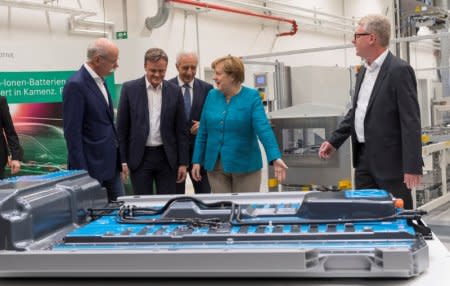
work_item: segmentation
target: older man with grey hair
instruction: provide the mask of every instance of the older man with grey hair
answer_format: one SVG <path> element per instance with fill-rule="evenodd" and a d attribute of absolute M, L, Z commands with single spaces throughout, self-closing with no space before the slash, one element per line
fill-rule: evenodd
<path fill-rule="evenodd" d="M 412 198 L 410 191 L 420 183 L 423 163 L 421 155 L 421 127 L 415 73 L 409 64 L 391 54 L 388 49 L 391 29 L 389 21 L 386 17 L 378 15 L 369 15 L 362 18 L 359 22 L 352 41 L 356 50 L 356 54 L 366 62 L 357 75 L 355 90 L 352 107 L 330 138 L 321 145 L 319 152 L 319 156 L 324 159 L 329 158 L 337 148 L 339 148 L 348 137 L 352 136 L 353 164 L 355 168 L 355 184 L 357 189 L 378 188 L 387 190 L 395 197 L 403 199 L 405 208 L 409 209 L 413 207 Z"/>
<path fill-rule="evenodd" d="M 195 77 L 198 64 L 198 58 L 196 54 L 192 52 L 180 52 L 177 56 L 176 63 L 176 67 L 179 75 L 168 81 L 181 87 L 183 93 L 184 105 L 189 127 L 189 153 L 191 159 L 192 157 L 196 135 L 199 127 L 199 123 L 204 103 L 208 93 L 213 87 L 212 85 Z M 209 193 L 211 192 L 206 171 L 202 167 L 201 170 L 202 179 L 199 181 L 192 180 L 195 193 Z M 177 184 L 177 194 L 185 194 L 185 181 Z M 192 164 L 190 164 L 188 170 L 190 175 Z"/>
<path fill-rule="evenodd" d="M 111 74 L 118 66 L 119 51 L 116 45 L 106 38 L 98 38 L 87 48 L 87 62 L 67 80 L 63 90 L 63 124 L 68 153 L 68 169 L 87 170 L 90 176 L 98 180 L 107 191 L 109 200 L 114 201 L 119 196 L 124 195 L 124 189 L 120 177 L 121 167 L 118 140 L 114 122 L 113 102 L 105 82 L 105 77 Z"/>

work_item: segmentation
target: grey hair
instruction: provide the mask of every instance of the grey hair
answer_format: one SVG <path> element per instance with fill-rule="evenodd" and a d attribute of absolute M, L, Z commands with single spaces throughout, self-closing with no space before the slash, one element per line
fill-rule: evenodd
<path fill-rule="evenodd" d="M 161 59 L 166 60 L 164 61 L 168 62 L 168 57 L 166 53 L 161 49 L 157 48 L 149 48 L 145 54 L 144 63 L 148 62 L 148 61 L 152 62 L 156 62 L 160 60 Z"/>
<path fill-rule="evenodd" d="M 88 60 L 92 60 L 95 56 L 99 55 L 102 56 L 106 56 L 107 54 L 104 48 L 103 47 L 99 47 L 94 46 L 90 47 L 89 47 L 87 51 L 87 58 Z"/>
<path fill-rule="evenodd" d="M 391 27 L 389 19 L 387 17 L 380 15 L 375 15 L 374 14 L 365 16 L 358 21 L 359 25 L 364 27 L 365 31 L 369 33 L 374 33 L 378 37 L 380 45 L 383 47 L 387 47 L 389 44 L 391 32 Z"/>
<path fill-rule="evenodd" d="M 196 53 L 194 52 L 179 52 L 177 55 L 176 60 L 176 64 L 177 66 L 180 62 L 182 57 L 187 56 L 192 56 L 196 58 L 198 61 L 198 57 Z"/>

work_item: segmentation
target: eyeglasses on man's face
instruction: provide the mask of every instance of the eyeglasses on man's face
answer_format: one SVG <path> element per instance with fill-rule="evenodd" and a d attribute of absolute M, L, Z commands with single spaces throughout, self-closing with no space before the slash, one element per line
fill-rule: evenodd
<path fill-rule="evenodd" d="M 355 41 L 362 36 L 372 35 L 370 34 L 372 33 L 363 32 L 361 33 L 354 33 L 354 41 Z"/>

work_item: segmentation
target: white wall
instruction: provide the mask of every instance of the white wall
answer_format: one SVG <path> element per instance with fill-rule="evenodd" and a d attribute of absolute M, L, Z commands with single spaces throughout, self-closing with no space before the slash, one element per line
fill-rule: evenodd
<path fill-rule="evenodd" d="M 80 67 L 86 54 L 86 49 L 90 40 L 88 39 L 72 39 L 69 41 L 60 39 L 54 40 L 50 44 L 48 40 L 37 39 L 32 41 L 28 40 L 19 40 L 4 42 L 0 43 L 0 51 L 13 54 L 13 58 L 0 58 L 0 71 L 53 71 L 76 70 Z"/>
<path fill-rule="evenodd" d="M 277 32 L 277 22 L 262 20 L 258 18 L 226 13 L 218 11 L 211 11 L 198 14 L 199 25 L 200 59 L 201 70 L 209 65 L 215 58 L 229 54 L 241 56 L 323 46 L 328 45 L 344 44 L 344 39 L 342 35 L 336 35 L 331 33 L 321 34 L 309 30 L 300 24 L 298 33 L 294 36 L 276 37 Z M 166 50 L 172 59 L 179 50 L 197 50 L 197 44 L 195 18 L 192 14 L 185 17 L 184 12 L 177 9 L 172 10 L 168 20 L 165 25 L 151 32 L 145 31 L 144 22 L 146 17 L 153 16 L 156 11 L 156 1 L 130 1 L 128 8 L 130 39 L 138 37 L 148 37 L 152 39 L 153 43 Z M 343 1 L 328 0 L 320 1 L 285 1 L 288 3 L 295 4 L 302 7 L 335 14 L 343 14 Z M 308 56 L 293 60 L 292 64 L 311 65 L 345 65 L 343 52 L 335 52 L 323 57 L 314 57 Z M 290 30 L 290 24 L 281 23 L 278 29 L 283 32 Z M 172 69 L 168 74 L 176 72 Z"/>
<path fill-rule="evenodd" d="M 394 1 L 390 0 L 363 1 L 357 0 L 344 0 L 344 6 L 345 16 L 359 18 L 367 14 L 371 14 L 375 13 L 382 14 L 388 17 L 392 12 L 392 5 Z"/>
<path fill-rule="evenodd" d="M 234 14 L 211 10 L 198 14 L 199 29 L 200 71 L 207 67 L 215 58 L 229 54 L 242 56 L 265 53 L 347 44 L 351 44 L 351 37 L 332 31 L 315 31 L 300 24 L 298 33 L 294 36 L 276 37 L 277 29 L 276 22 Z M 50 23 L 47 22 L 44 12 L 15 8 L 11 10 L 11 25 L 8 24 L 8 9 L 0 5 L 0 51 L 17 49 L 16 59 L 12 60 L 4 58 L 0 58 L 0 70 L 41 69 L 76 69 L 84 60 L 87 43 L 93 39 L 88 36 L 74 36 L 68 34 L 68 15 L 64 14 L 50 13 Z M 170 62 L 167 78 L 174 76 L 176 72 L 174 65 L 176 53 L 181 50 L 197 50 L 195 16 L 191 14 L 186 17 L 182 10 L 172 9 L 168 21 L 161 27 L 149 32 L 144 25 L 145 18 L 155 15 L 158 1 L 140 0 L 127 0 L 128 40 L 116 40 L 121 50 L 119 68 L 116 76 L 118 83 L 143 75 L 143 54 L 149 47 L 161 47 L 168 53 Z M 391 15 L 393 0 L 319 0 L 315 1 L 303 0 L 290 0 L 286 3 L 333 14 L 357 18 L 369 13 L 379 13 Z M 348 66 L 360 63 L 360 59 L 354 55 L 353 48 L 345 50 L 335 50 L 327 52 L 313 53 L 267 59 L 272 61 L 277 59 L 293 66 L 313 65 L 332 66 Z M 123 0 L 81 0 L 81 8 L 97 12 L 95 19 L 111 21 L 115 23 L 115 31 L 125 30 L 122 5 Z M 429 66 L 435 61 L 428 51 L 413 51 L 412 64 L 419 67 Z M 59 5 L 69 7 L 78 8 L 78 2 L 74 0 L 58 0 Z M 289 31 L 289 24 L 282 23 L 278 25 L 280 31 Z M 41 3 L 41 0 L 27 0 Z M 245 2 L 254 3 L 256 1 L 248 0 Z"/>
<path fill-rule="evenodd" d="M 351 44 L 351 37 L 332 31 L 316 31 L 299 23 L 299 32 L 295 36 L 275 37 L 278 32 L 275 22 L 212 10 L 198 14 L 200 53 L 200 71 L 209 65 L 217 57 L 229 54 L 242 56 L 282 51 L 286 51 L 347 44 Z M 181 50 L 197 50 L 195 15 L 189 14 L 186 18 L 183 11 L 179 9 L 173 9 L 165 25 L 150 32 L 144 26 L 145 18 L 153 16 L 156 12 L 157 5 L 156 1 L 128 0 L 128 18 L 129 38 L 150 38 L 155 45 L 167 50 L 170 58 L 174 58 L 177 52 Z M 292 5 L 351 18 L 358 18 L 369 13 L 380 13 L 390 15 L 392 0 L 375 0 L 371 1 L 357 0 L 322 0 L 318 1 L 298 0 L 283 1 Z M 266 59 L 273 61 L 277 59 L 293 66 L 309 65 L 336 66 L 348 66 L 360 63 L 360 59 L 354 55 L 353 49 L 304 54 Z M 288 31 L 290 28 L 289 24 L 281 23 L 278 31 Z M 116 13 L 116 23 L 121 22 L 122 14 Z M 173 68 L 167 72 L 170 77 L 177 71 Z M 248 4 L 256 2 L 248 0 Z"/>

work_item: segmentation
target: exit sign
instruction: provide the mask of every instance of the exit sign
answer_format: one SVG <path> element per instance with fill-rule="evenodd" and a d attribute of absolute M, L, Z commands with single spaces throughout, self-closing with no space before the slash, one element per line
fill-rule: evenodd
<path fill-rule="evenodd" d="M 122 31 L 120 32 L 116 32 L 116 39 L 126 39 L 128 38 L 128 34 L 127 31 Z"/>

